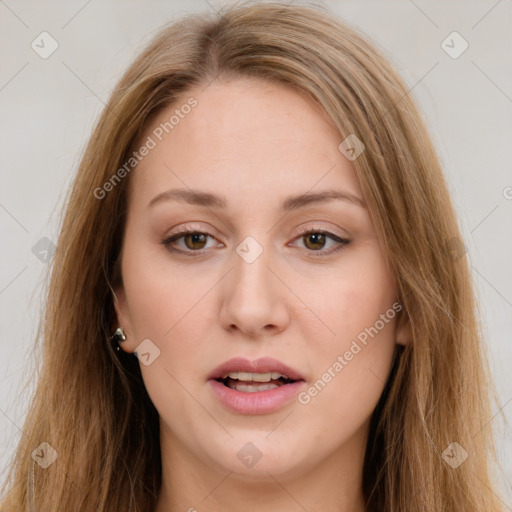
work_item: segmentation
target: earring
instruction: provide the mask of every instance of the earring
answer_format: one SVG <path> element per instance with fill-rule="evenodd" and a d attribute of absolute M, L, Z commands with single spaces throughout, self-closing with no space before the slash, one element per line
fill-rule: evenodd
<path fill-rule="evenodd" d="M 111 338 L 111 342 L 116 351 L 119 352 L 120 350 L 119 342 L 122 342 L 126 340 L 126 337 L 122 328 L 123 327 L 118 327 L 114 333 Z"/>

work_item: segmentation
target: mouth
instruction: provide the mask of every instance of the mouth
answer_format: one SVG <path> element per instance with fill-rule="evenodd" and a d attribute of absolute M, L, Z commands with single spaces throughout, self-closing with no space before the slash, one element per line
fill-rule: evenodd
<path fill-rule="evenodd" d="M 241 372 L 230 372 L 225 375 L 214 380 L 233 390 L 246 393 L 251 393 L 265 391 L 291 384 L 298 381 L 278 372 L 257 373 Z"/>
<path fill-rule="evenodd" d="M 227 408 L 239 414 L 265 414 L 274 412 L 289 404 L 306 384 L 304 377 L 296 370 L 273 358 L 261 358 L 253 361 L 249 361 L 243 358 L 234 358 L 222 364 L 212 371 L 208 377 L 208 381 L 214 397 Z"/>

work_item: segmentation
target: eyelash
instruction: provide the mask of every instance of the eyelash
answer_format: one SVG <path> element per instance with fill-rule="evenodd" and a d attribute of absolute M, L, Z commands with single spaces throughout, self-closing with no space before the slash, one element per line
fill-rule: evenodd
<path fill-rule="evenodd" d="M 322 250 L 320 251 L 308 250 L 313 257 L 319 257 L 327 255 L 331 255 L 338 252 L 351 242 L 350 240 L 339 237 L 331 232 L 320 229 L 310 229 L 303 230 L 295 240 L 300 239 L 310 234 L 320 234 L 325 235 L 339 244 L 334 250 Z M 197 257 L 204 254 L 204 249 L 194 250 L 196 251 L 190 250 L 185 251 L 171 247 L 171 243 L 176 241 L 190 234 L 196 234 L 205 235 L 209 237 L 214 238 L 213 236 L 206 232 L 202 232 L 198 230 L 189 230 L 187 231 L 183 231 L 165 238 L 161 243 L 165 247 L 170 251 L 192 257 Z"/>

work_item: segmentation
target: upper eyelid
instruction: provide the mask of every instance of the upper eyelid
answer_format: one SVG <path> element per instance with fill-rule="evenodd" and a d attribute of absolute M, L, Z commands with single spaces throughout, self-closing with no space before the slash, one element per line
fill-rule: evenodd
<path fill-rule="evenodd" d="M 338 235 L 334 233 L 328 228 L 313 226 L 307 226 L 309 227 L 304 227 L 298 228 L 299 230 L 299 235 L 308 233 L 323 232 L 331 234 L 335 236 L 339 236 L 341 238 L 345 235 Z"/>
<path fill-rule="evenodd" d="M 191 232 L 195 232 L 209 235 L 210 236 L 217 236 L 218 231 L 212 227 L 207 229 L 199 228 L 189 224 L 181 225 L 176 231 L 169 233 L 168 237 L 175 236 L 181 233 L 183 234 L 187 234 Z M 342 237 L 348 237 L 348 234 L 338 234 L 332 231 L 332 229 L 328 227 L 322 227 L 314 225 L 310 225 L 308 226 L 302 226 L 298 228 L 299 234 L 306 233 L 316 230 L 322 232 L 320 231 L 325 231 L 337 236 Z M 211 229 L 214 233 L 210 233 Z"/>
<path fill-rule="evenodd" d="M 206 230 L 195 228 L 191 226 L 186 226 L 180 228 L 177 232 L 171 232 L 166 238 L 173 238 L 177 239 L 181 238 L 178 235 L 184 236 L 188 234 L 199 233 L 213 238 L 217 238 L 216 235 L 211 233 Z M 298 228 L 299 232 L 295 238 L 299 237 L 302 235 L 310 233 L 323 232 L 341 238 L 346 238 L 346 236 L 334 233 L 327 228 L 312 226 L 304 227 Z"/>

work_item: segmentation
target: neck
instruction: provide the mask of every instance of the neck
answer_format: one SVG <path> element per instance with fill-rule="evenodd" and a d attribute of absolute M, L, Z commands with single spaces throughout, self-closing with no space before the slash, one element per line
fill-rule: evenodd
<path fill-rule="evenodd" d="M 365 512 L 364 498 L 362 488 L 362 475 L 367 436 L 367 424 L 346 443 L 328 457 L 300 470 L 294 469 L 287 473 L 274 474 L 269 470 L 250 475 L 236 473 L 199 459 L 181 443 L 162 425 L 161 431 L 162 475 L 162 483 L 155 512 L 237 512 L 248 509 L 263 512 L 274 512 L 278 510 L 309 512 Z"/>

